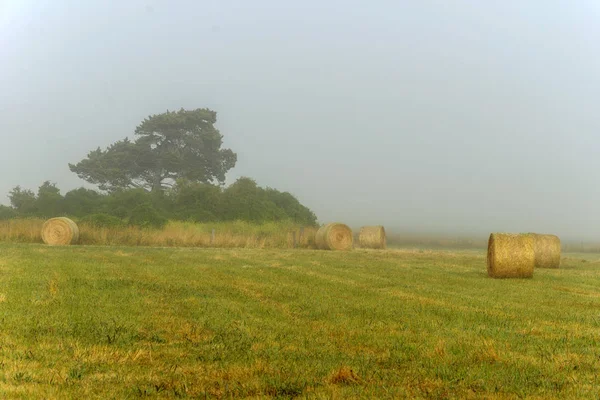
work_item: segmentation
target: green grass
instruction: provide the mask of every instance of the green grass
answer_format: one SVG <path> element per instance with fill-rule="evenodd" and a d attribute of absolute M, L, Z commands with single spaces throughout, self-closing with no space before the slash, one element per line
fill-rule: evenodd
<path fill-rule="evenodd" d="M 88 247 L 51 248 L 38 245 L 0 244 L 0 398 L 229 398 L 520 398 L 597 398 L 600 389 L 600 276 L 598 255 L 567 255 L 560 270 L 537 270 L 532 280 L 493 280 L 486 276 L 484 251 L 435 252 L 427 251 L 355 251 L 343 253 L 304 250 L 176 249 Z"/>

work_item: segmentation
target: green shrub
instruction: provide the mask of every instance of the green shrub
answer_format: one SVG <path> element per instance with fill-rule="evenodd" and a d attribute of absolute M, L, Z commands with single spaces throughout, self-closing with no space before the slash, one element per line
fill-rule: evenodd
<path fill-rule="evenodd" d="M 117 228 L 122 227 L 125 225 L 124 221 L 117 217 L 110 215 L 101 213 L 94 214 L 88 215 L 80 219 L 79 222 L 85 224 L 95 227 L 102 228 Z"/>
<path fill-rule="evenodd" d="M 151 194 L 142 189 L 131 189 L 129 190 L 121 190 L 111 193 L 105 198 L 104 205 L 106 207 L 105 212 L 111 215 L 124 219 L 130 216 L 134 209 L 140 205 L 147 204 L 152 205 L 152 199 Z"/>
<path fill-rule="evenodd" d="M 147 203 L 142 203 L 134 208 L 131 212 L 129 219 L 129 224 L 134 226 L 138 226 L 144 228 L 163 228 L 167 224 L 168 220 L 157 211 L 151 204 Z"/>
<path fill-rule="evenodd" d="M 220 207 L 222 194 L 220 187 L 208 184 L 196 183 L 192 183 L 178 180 L 177 184 L 170 193 L 172 203 L 169 208 L 172 210 L 172 216 L 174 219 L 195 221 L 198 222 L 210 222 L 220 220 Z"/>
<path fill-rule="evenodd" d="M 79 188 L 70 191 L 65 194 L 63 203 L 65 212 L 69 215 L 81 218 L 93 214 L 102 213 L 102 202 L 105 201 L 106 196 L 92 190 L 84 188 Z"/>
<path fill-rule="evenodd" d="M 197 211 L 192 213 L 190 216 L 188 220 L 191 221 L 199 223 L 206 223 L 211 222 L 218 221 L 217 217 L 214 214 L 209 211 L 203 210 L 199 210 Z"/>
<path fill-rule="evenodd" d="M 64 199 L 56 185 L 47 181 L 39 187 L 36 202 L 37 216 L 44 218 L 50 218 L 59 216 L 64 214 Z"/>
<path fill-rule="evenodd" d="M 208 183 L 191 182 L 179 179 L 172 188 L 165 191 L 149 192 L 143 189 L 121 189 L 108 193 L 82 188 L 68 191 L 63 198 L 57 186 L 46 180 L 39 188 L 37 194 L 30 190 L 16 186 L 9 194 L 12 207 L 2 210 L 1 218 L 12 218 L 14 211 L 18 217 L 35 217 L 46 218 L 67 215 L 98 226 L 118 226 L 116 220 L 127 221 L 132 225 L 152 227 L 160 227 L 165 225 L 165 218 L 172 220 L 210 223 L 240 220 L 257 224 L 284 221 L 290 221 L 298 225 L 317 226 L 315 214 L 296 199 L 292 194 L 269 188 L 261 188 L 252 178 L 242 177 L 226 188 Z M 107 214 L 117 219 L 107 219 Z M 90 217 L 97 214 L 102 217 Z"/>
<path fill-rule="evenodd" d="M 12 208 L 7 206 L 1 205 L 0 206 L 0 220 L 7 220 L 12 219 L 17 217 L 17 215 L 16 211 Z"/>

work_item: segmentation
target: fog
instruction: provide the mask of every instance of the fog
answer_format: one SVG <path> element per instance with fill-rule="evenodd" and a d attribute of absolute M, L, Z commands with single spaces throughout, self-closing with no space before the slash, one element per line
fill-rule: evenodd
<path fill-rule="evenodd" d="M 85 1 L 0 0 L 0 126 L 1 154 L 0 202 L 7 203 L 6 193 L 17 184 L 35 190 L 45 179 L 56 183 L 64 191 L 88 185 L 71 172 L 66 164 L 79 162 L 91 150 L 129 136 L 145 116 L 170 110 L 207 107 L 218 112 L 218 127 L 224 136 L 224 145 L 238 153 L 238 165 L 228 173 L 228 183 L 243 175 L 252 177 L 261 185 L 291 192 L 315 212 L 321 222 L 340 221 L 353 225 L 382 224 L 392 230 L 478 234 L 494 231 L 534 231 L 558 234 L 565 238 L 600 239 L 600 156 L 600 7 L 595 0 L 474 2 L 470 1 L 305 1 L 245 0 L 186 1 L 130 0 L 125 2 Z"/>

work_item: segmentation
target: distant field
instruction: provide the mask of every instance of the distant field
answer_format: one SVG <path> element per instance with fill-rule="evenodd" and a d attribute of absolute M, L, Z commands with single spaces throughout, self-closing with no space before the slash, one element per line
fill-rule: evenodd
<path fill-rule="evenodd" d="M 396 250 L 381 252 L 357 250 L 345 253 L 306 250 L 202 249 L 123 247 L 85 247 L 53 248 L 40 245 L 0 244 L 0 398 L 219 398 L 518 398 L 597 398 L 600 393 L 600 254 L 567 255 L 560 270 L 537 270 L 532 280 L 493 280 L 486 276 L 484 251 L 449 252 Z"/>

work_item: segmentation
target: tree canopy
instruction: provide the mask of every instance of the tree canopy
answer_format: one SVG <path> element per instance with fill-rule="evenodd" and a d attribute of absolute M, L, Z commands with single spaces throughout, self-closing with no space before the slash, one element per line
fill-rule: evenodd
<path fill-rule="evenodd" d="M 232 150 L 221 148 L 223 136 L 215 126 L 217 115 L 215 111 L 204 109 L 170 111 L 150 116 L 142 121 L 135 129 L 136 140 L 132 141 L 127 138 L 114 143 L 103 150 L 99 148 L 89 153 L 87 157 L 76 164 L 69 164 L 69 168 L 81 178 L 98 186 L 101 190 L 112 191 L 131 188 L 139 188 L 152 191 L 159 191 L 172 186 L 177 179 L 184 179 L 191 182 L 224 184 L 225 174 L 236 165 L 237 156 Z"/>

